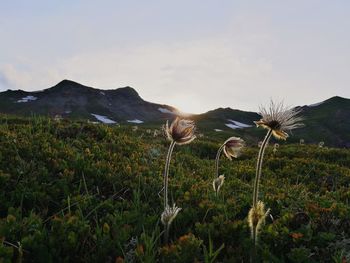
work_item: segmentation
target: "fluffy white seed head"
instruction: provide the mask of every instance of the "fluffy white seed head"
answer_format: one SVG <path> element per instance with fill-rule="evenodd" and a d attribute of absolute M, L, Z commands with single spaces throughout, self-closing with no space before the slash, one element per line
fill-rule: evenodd
<path fill-rule="evenodd" d="M 271 101 L 269 107 L 260 107 L 260 110 L 259 114 L 263 117 L 259 121 L 255 121 L 255 123 L 258 127 L 260 126 L 264 128 L 272 130 L 272 134 L 278 139 L 286 140 L 288 136 L 287 131 L 290 131 L 294 129 L 302 127 L 303 125 L 301 122 L 302 118 L 297 116 L 302 110 L 284 106 L 282 102 L 278 103 Z"/>

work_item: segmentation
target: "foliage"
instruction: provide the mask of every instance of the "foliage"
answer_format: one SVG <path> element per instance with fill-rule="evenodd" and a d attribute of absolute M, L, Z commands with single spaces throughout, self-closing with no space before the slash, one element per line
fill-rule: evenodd
<path fill-rule="evenodd" d="M 91 124 L 77 121 L 56 121 L 38 117 L 27 119 L 6 117 L 0 120 L 0 262 L 95 262 L 220 262 L 248 262 L 251 246 L 250 233 L 246 218 L 252 202 L 251 197 L 258 148 L 254 146 L 246 149 L 241 157 L 230 162 L 223 157 L 220 162 L 220 172 L 225 175 L 225 183 L 216 197 L 212 187 L 215 154 L 222 141 L 212 138 L 201 138 L 188 145 L 175 148 L 170 169 L 169 198 L 182 208 L 171 228 L 169 245 L 164 245 L 160 237 L 160 221 L 164 162 L 168 145 L 163 137 L 147 133 L 142 127 L 135 132 L 128 126 L 121 127 Z M 261 189 L 259 198 L 272 211 L 260 233 L 258 252 L 263 262 L 337 262 L 344 259 L 350 260 L 349 250 L 350 222 L 350 153 L 347 149 L 321 148 L 311 145 L 294 145 L 282 144 L 274 154 L 271 146 L 267 148 L 261 181 Z"/>

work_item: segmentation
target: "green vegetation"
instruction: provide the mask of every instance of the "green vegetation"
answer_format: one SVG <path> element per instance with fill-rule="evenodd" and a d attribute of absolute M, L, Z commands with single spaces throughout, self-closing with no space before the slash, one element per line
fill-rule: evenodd
<path fill-rule="evenodd" d="M 173 153 L 169 179 L 169 199 L 182 209 L 172 224 L 169 235 L 169 244 L 163 244 L 160 216 L 163 211 L 162 194 L 164 164 L 169 143 L 162 135 L 155 137 L 143 128 L 133 131 L 130 126 L 119 127 L 64 120 L 58 122 L 39 117 L 28 119 L 2 116 L 0 122 L 0 262 L 158 262 L 249 262 L 252 245 L 247 218 L 252 202 L 253 185 L 258 146 L 247 147 L 238 159 L 230 161 L 223 156 L 220 161 L 220 173 L 225 174 L 225 183 L 216 197 L 212 185 L 215 169 L 214 163 L 217 150 L 223 141 L 214 137 L 199 137 L 191 144 L 176 148 Z M 350 151 L 345 149 L 321 148 L 314 145 L 281 145 L 275 154 L 271 143 L 266 150 L 260 185 L 260 193 L 266 206 L 271 209 L 270 216 L 266 218 L 266 225 L 261 229 L 257 250 L 262 262 L 341 262 L 345 259 L 350 260 Z"/>

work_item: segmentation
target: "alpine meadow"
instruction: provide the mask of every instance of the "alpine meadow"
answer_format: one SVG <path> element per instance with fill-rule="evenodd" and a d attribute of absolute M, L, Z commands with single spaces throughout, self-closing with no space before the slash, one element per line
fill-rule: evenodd
<path fill-rule="evenodd" d="M 200 135 L 195 138 L 195 123 L 178 119 L 164 127 L 166 135 L 157 127 L 140 127 L 136 129 L 130 125 L 119 125 L 96 124 L 83 121 L 57 120 L 45 117 L 1 117 L 0 149 L 1 211 L 0 232 L 2 239 L 0 254 L 3 262 L 71 262 L 248 262 L 252 259 L 267 262 L 341 262 L 350 257 L 349 236 L 350 223 L 349 212 L 350 154 L 348 149 L 335 148 L 301 142 L 294 144 L 282 144 L 276 149 L 268 144 L 269 136 L 288 136 L 283 129 L 295 124 L 294 113 L 284 113 L 285 109 L 273 104 L 273 112 L 264 112 L 257 125 L 267 126 L 267 134 L 262 145 L 246 145 L 242 139 L 237 137 L 230 138 L 225 142 L 213 136 Z"/>
<path fill-rule="evenodd" d="M 54 1 L 40 0 L 13 0 L 0 2 L 0 263 L 350 263 L 350 0 L 279 1 L 275 0 L 179 0 L 175 1 L 69 0 Z"/>

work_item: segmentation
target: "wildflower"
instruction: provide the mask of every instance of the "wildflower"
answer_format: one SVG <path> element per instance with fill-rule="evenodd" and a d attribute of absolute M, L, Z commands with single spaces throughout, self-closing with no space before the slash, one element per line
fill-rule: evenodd
<path fill-rule="evenodd" d="M 251 229 L 252 238 L 254 241 L 254 243 L 256 243 L 259 231 L 264 224 L 266 218 L 270 212 L 269 208 L 266 212 L 265 210 L 265 206 L 263 202 L 262 201 L 258 201 L 250 210 L 248 216 L 248 223 Z"/>
<path fill-rule="evenodd" d="M 171 224 L 176 217 L 179 212 L 180 212 L 181 208 L 175 206 L 177 205 L 173 204 L 172 208 L 168 205 L 166 205 L 164 210 L 161 215 L 161 221 L 163 224 L 165 228 L 164 235 L 164 240 L 166 244 L 168 243 L 168 239 L 170 227 Z"/>
<path fill-rule="evenodd" d="M 285 139 L 289 136 L 288 135 L 285 130 L 289 130 L 303 126 L 298 122 L 303 119 L 295 116 L 300 112 L 298 111 L 284 107 L 282 103 L 276 104 L 272 101 L 268 109 L 264 108 L 260 108 L 260 113 L 263 118 L 259 121 L 254 122 L 259 126 L 268 129 L 268 131 L 260 147 L 257 163 L 256 170 L 256 175 L 254 183 L 253 200 L 253 207 L 256 206 L 258 197 L 259 183 L 261 175 L 262 163 L 264 155 L 265 150 L 271 136 L 274 135 L 278 139 Z"/>
<path fill-rule="evenodd" d="M 287 131 L 297 128 L 301 127 L 303 125 L 299 122 L 303 119 L 295 116 L 300 113 L 300 110 L 297 110 L 286 107 L 281 103 L 275 104 L 272 100 L 269 108 L 260 108 L 260 115 L 263 117 L 259 121 L 255 121 L 256 127 L 262 127 L 271 131 L 275 138 L 285 140 L 288 136 Z"/>
<path fill-rule="evenodd" d="M 260 201 L 258 201 L 259 189 L 259 184 L 262 170 L 262 166 L 265 150 L 272 135 L 278 139 L 286 140 L 288 136 L 287 131 L 303 126 L 300 122 L 302 119 L 296 115 L 300 113 L 300 111 L 286 107 L 281 103 L 275 104 L 272 100 L 269 108 L 261 108 L 260 111 L 261 119 L 255 122 L 258 127 L 262 127 L 268 130 L 267 134 L 261 144 L 257 160 L 256 170 L 256 174 L 254 182 L 253 195 L 253 202 L 252 207 L 248 215 L 248 220 L 252 233 L 252 237 L 254 244 L 254 255 L 256 251 L 256 243 L 259 231 L 265 220 L 265 218 L 269 211 L 265 212 L 264 204 Z"/>
<path fill-rule="evenodd" d="M 173 204 L 173 205 L 171 208 L 168 204 L 165 208 L 165 209 L 161 215 L 161 222 L 166 226 L 170 226 L 173 221 L 174 220 L 181 209 L 181 208 L 175 206 L 177 205 Z"/>
<path fill-rule="evenodd" d="M 213 188 L 217 195 L 224 182 L 225 177 L 222 175 L 219 176 L 219 171 L 218 166 L 219 168 L 219 162 L 221 154 L 222 150 L 223 151 L 226 157 L 230 160 L 232 160 L 232 157 L 236 158 L 240 155 L 241 151 L 245 144 L 243 139 L 236 137 L 231 137 L 225 141 L 220 147 L 217 153 L 215 163 L 215 167 L 216 171 L 215 178 L 213 182 Z"/>
<path fill-rule="evenodd" d="M 321 148 L 324 146 L 324 142 L 322 140 L 320 143 L 319 141 L 318 147 Z"/>
<path fill-rule="evenodd" d="M 243 139 L 236 137 L 231 137 L 225 141 L 223 145 L 223 151 L 226 157 L 230 160 L 232 160 L 232 157 L 236 158 L 240 155 L 241 151 L 245 144 Z"/>
<path fill-rule="evenodd" d="M 218 194 L 220 189 L 224 183 L 225 177 L 224 175 L 221 175 L 219 176 L 213 180 L 213 188 L 216 193 L 216 195 Z"/>
<path fill-rule="evenodd" d="M 102 230 L 103 228 L 103 233 L 107 234 L 108 233 L 110 232 L 110 225 L 109 227 L 108 223 L 104 223 L 103 226 Z"/>
<path fill-rule="evenodd" d="M 193 141 L 196 137 L 194 134 L 195 130 L 195 126 L 193 121 L 181 119 L 177 117 L 172 123 L 169 128 L 168 122 L 167 122 L 164 130 L 167 137 L 171 142 L 168 151 L 166 159 L 164 174 L 164 211 L 161 215 L 161 221 L 165 226 L 164 239 L 166 244 L 168 242 L 169 228 L 171 223 L 175 218 L 177 214 L 181 209 L 176 207 L 175 204 L 171 207 L 169 206 L 168 201 L 168 181 L 171 156 L 174 148 L 176 144 L 181 145 L 187 144 Z"/>
<path fill-rule="evenodd" d="M 165 130 L 166 135 L 169 140 L 174 142 L 179 145 L 187 144 L 193 141 L 196 137 L 194 134 L 195 130 L 195 126 L 194 122 L 189 120 L 181 119 L 177 117 L 171 124 L 169 128 L 168 122 L 166 123 Z"/>
<path fill-rule="evenodd" d="M 301 144 L 299 145 L 304 145 L 305 142 L 304 139 L 300 139 L 299 143 Z"/>
<path fill-rule="evenodd" d="M 157 137 L 159 133 L 159 132 L 156 128 L 153 133 L 153 137 Z"/>
<path fill-rule="evenodd" d="M 63 119 L 61 115 L 55 115 L 54 117 L 54 121 L 59 122 Z"/>
<path fill-rule="evenodd" d="M 277 150 L 278 152 L 279 144 L 277 143 L 274 144 L 273 153 L 276 154 Z"/>
<path fill-rule="evenodd" d="M 293 239 L 296 240 L 302 238 L 304 235 L 302 233 L 296 232 L 294 233 L 292 233 L 290 234 Z"/>

